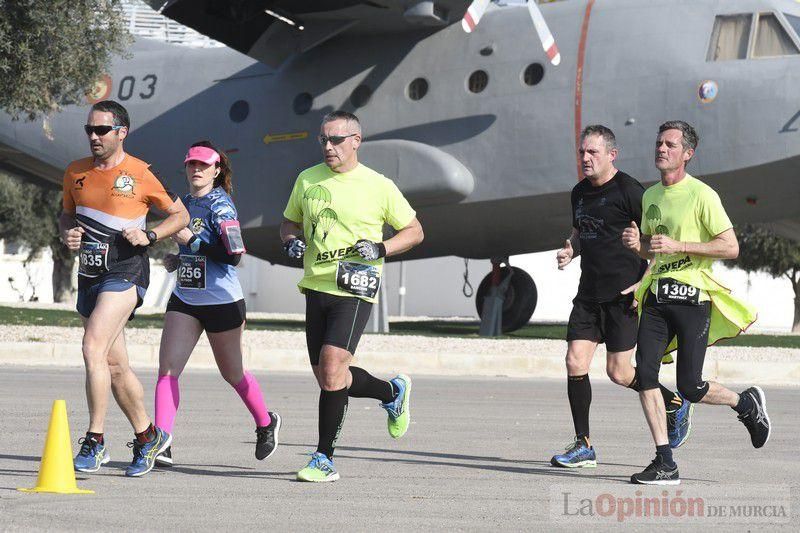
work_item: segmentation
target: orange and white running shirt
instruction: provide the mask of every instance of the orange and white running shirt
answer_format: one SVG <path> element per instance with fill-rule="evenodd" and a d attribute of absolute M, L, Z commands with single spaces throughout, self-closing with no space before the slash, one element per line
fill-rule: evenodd
<path fill-rule="evenodd" d="M 122 162 L 111 169 L 103 170 L 96 168 L 91 157 L 72 162 L 66 170 L 63 181 L 63 212 L 75 216 L 77 222 L 85 231 L 82 240 L 80 273 L 82 277 L 96 278 L 108 273 L 117 273 L 133 282 L 146 287 L 149 275 L 147 264 L 146 247 L 131 246 L 121 235 L 122 230 L 129 228 L 145 229 L 146 214 L 152 205 L 166 212 L 178 197 L 167 191 L 145 162 L 126 154 Z"/>

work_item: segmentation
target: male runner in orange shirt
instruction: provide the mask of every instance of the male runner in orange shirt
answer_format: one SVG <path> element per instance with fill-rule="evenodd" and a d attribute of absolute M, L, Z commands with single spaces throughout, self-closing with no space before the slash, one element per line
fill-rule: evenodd
<path fill-rule="evenodd" d="M 129 366 L 123 330 L 126 323 L 141 304 L 149 282 L 147 247 L 187 226 L 189 219 L 188 212 L 178 197 L 168 192 L 150 170 L 148 164 L 125 153 L 122 146 L 131 126 L 126 109 L 116 102 L 108 100 L 96 103 L 91 109 L 85 129 L 93 156 L 72 162 L 66 170 L 63 182 L 63 212 L 59 219 L 61 238 L 71 251 L 80 251 L 77 309 L 84 323 L 83 354 L 86 371 L 86 391 L 90 417 L 89 428 L 74 463 L 77 471 L 94 472 L 111 460 L 103 438 L 103 427 L 108 405 L 109 388 L 134 429 L 133 461 L 126 470 L 126 476 L 142 476 L 152 469 L 156 456 L 169 446 L 171 439 L 169 434 L 153 426 L 144 408 L 142 385 Z M 152 230 L 145 231 L 146 214 L 152 205 L 169 215 Z"/>

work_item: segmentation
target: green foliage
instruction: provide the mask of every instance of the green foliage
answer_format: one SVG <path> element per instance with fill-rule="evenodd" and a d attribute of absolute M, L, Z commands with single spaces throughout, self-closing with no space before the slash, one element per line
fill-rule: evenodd
<path fill-rule="evenodd" d="M 122 55 L 131 41 L 121 10 L 120 0 L 0 0 L 0 107 L 16 119 L 23 114 L 31 121 L 41 114 L 57 111 L 61 105 L 83 101 L 85 94 L 109 67 L 114 54 Z"/>
<path fill-rule="evenodd" d="M 61 195 L 59 191 L 42 187 L 38 185 L 25 182 L 4 174 L 0 174 L 0 238 L 23 243 L 29 250 L 28 261 L 36 257 L 41 250 L 47 247 L 60 247 L 58 236 L 57 218 L 60 208 Z"/>
<path fill-rule="evenodd" d="M 800 244 L 787 238 L 780 236 L 761 226 L 745 225 L 736 229 L 740 251 L 738 259 L 725 262 L 727 266 L 735 266 L 748 272 L 763 271 L 774 277 L 786 276 L 796 283 L 795 277 L 800 270 Z"/>

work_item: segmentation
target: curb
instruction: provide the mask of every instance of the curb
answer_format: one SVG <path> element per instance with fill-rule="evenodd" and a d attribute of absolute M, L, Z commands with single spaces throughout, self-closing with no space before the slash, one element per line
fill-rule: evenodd
<path fill-rule="evenodd" d="M 563 354 L 494 355 L 482 353 L 382 352 L 365 350 L 359 352 L 353 363 L 362 364 L 374 372 L 394 373 L 401 370 L 409 374 L 457 376 L 535 378 L 563 379 L 565 374 Z M 716 356 L 714 350 L 709 350 L 704 364 L 704 378 L 725 383 L 753 383 L 767 385 L 800 386 L 800 356 L 794 360 L 775 361 L 751 359 L 733 359 Z M 25 342 L 1 342 L 0 347 L 0 365 L 54 366 L 59 367 L 83 367 L 83 360 L 80 344 Z M 268 349 L 244 345 L 243 349 L 244 363 L 249 370 L 269 372 L 308 372 L 309 367 L 306 349 Z M 129 344 L 127 348 L 131 366 L 143 369 L 157 369 L 159 345 Z M 197 345 L 187 367 L 194 369 L 213 369 L 217 367 L 209 346 Z M 591 374 L 599 377 L 605 374 L 605 358 L 601 352 L 592 359 Z M 675 383 L 675 365 L 666 365 L 661 373 L 664 383 Z"/>

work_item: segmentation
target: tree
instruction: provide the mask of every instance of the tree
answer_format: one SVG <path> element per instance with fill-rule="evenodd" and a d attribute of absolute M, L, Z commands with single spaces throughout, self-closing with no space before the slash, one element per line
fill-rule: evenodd
<path fill-rule="evenodd" d="M 122 13 L 120 0 L 0 0 L 0 108 L 17 120 L 21 115 L 29 120 L 58 111 L 61 105 L 83 102 L 87 93 L 108 69 L 113 55 L 123 55 L 132 40 Z M 53 291 L 55 301 L 62 301 L 71 293 L 73 256 L 57 239 L 56 217 L 60 207 L 60 195 L 55 191 L 3 177 L 1 181 L 3 199 L 0 204 L 0 233 L 6 238 L 24 243 L 30 249 L 26 265 L 45 247 L 50 247 L 53 255 Z"/>
<path fill-rule="evenodd" d="M 21 243 L 27 248 L 27 257 L 22 261 L 25 267 L 38 258 L 42 250 L 49 247 L 53 260 L 52 284 L 53 288 L 53 298 L 55 302 L 63 302 L 69 299 L 74 290 L 72 279 L 74 255 L 60 240 L 57 220 L 61 210 L 61 192 L 55 188 L 50 189 L 0 173 L 0 239 Z M 162 260 L 167 253 L 177 253 L 177 246 L 169 239 L 164 239 L 148 250 L 149 257 L 155 260 Z M 148 227 L 156 226 L 161 220 L 157 217 L 149 217 Z"/>
<path fill-rule="evenodd" d="M 73 255 L 59 240 L 57 217 L 61 207 L 61 194 L 56 188 L 50 189 L 34 184 L 25 182 L 4 174 L 0 174 L 0 238 L 24 244 L 29 252 L 23 262 L 26 267 L 37 258 L 43 249 L 50 248 L 53 259 L 53 272 L 52 277 L 54 301 L 59 302 L 66 300 L 72 291 L 72 277 Z"/>
<path fill-rule="evenodd" d="M 740 268 L 748 272 L 765 272 L 776 278 L 784 276 L 791 282 L 794 293 L 794 314 L 792 332 L 800 332 L 800 243 L 778 235 L 763 226 L 745 225 L 737 229 L 740 251 L 739 256 L 736 260 L 725 261 L 726 265 Z"/>
<path fill-rule="evenodd" d="M 84 101 L 86 93 L 109 67 L 113 54 L 123 55 L 131 40 L 121 9 L 121 0 L 0 0 L 0 108 L 17 118 L 23 114 L 31 121 L 41 114 L 47 114 L 58 110 L 63 105 Z"/>

